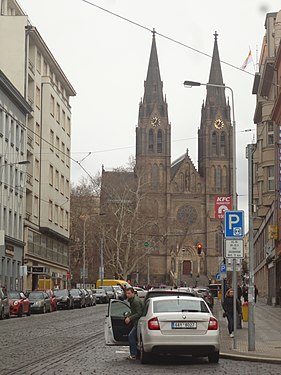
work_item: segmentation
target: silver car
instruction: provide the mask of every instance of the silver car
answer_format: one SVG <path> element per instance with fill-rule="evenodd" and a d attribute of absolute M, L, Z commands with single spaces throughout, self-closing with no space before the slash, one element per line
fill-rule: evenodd
<path fill-rule="evenodd" d="M 138 345 L 142 363 L 148 363 L 154 354 L 192 355 L 198 357 L 203 357 L 208 356 L 210 363 L 217 363 L 219 360 L 219 334 L 218 321 L 213 315 L 207 304 L 202 298 L 189 296 L 180 296 L 172 296 L 156 297 L 148 299 L 145 304 L 143 314 L 138 323 Z M 124 316 L 130 312 L 130 307 L 122 301 L 110 301 L 108 313 L 105 322 L 105 335 L 106 345 L 128 345 L 127 335 L 132 327 L 128 327 L 124 322 Z"/>

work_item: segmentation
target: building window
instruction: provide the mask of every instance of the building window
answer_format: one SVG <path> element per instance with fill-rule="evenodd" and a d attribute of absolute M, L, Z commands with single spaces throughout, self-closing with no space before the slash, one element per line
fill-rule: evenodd
<path fill-rule="evenodd" d="M 61 207 L 60 209 L 60 225 L 63 229 L 63 221 L 64 211 Z"/>
<path fill-rule="evenodd" d="M 65 195 L 67 199 L 69 197 L 69 193 L 70 189 L 69 180 L 66 179 L 65 191 Z"/>
<path fill-rule="evenodd" d="M 152 167 L 152 187 L 153 189 L 157 189 L 159 185 L 159 168 L 157 164 L 154 164 Z"/>
<path fill-rule="evenodd" d="M 43 67 L 43 76 L 47 76 L 48 72 L 48 66 L 46 62 L 44 60 Z"/>
<path fill-rule="evenodd" d="M 55 100 L 53 96 L 51 94 L 50 103 L 50 113 L 54 118 L 55 106 Z"/>
<path fill-rule="evenodd" d="M 268 191 L 274 191 L 275 189 L 275 173 L 274 166 L 271 166 L 267 168 L 268 176 Z"/>
<path fill-rule="evenodd" d="M 271 121 L 269 121 L 267 126 L 268 128 L 268 145 L 274 145 L 274 129 L 273 122 Z"/>
<path fill-rule="evenodd" d="M 220 138 L 220 147 L 221 153 L 220 151 L 221 156 L 226 156 L 226 136 L 225 132 L 222 132 Z"/>
<path fill-rule="evenodd" d="M 157 135 L 157 153 L 162 153 L 162 131 L 160 130 L 158 130 Z"/>
<path fill-rule="evenodd" d="M 49 168 L 49 183 L 52 187 L 53 186 L 54 178 L 54 169 L 52 165 L 50 165 Z"/>
<path fill-rule="evenodd" d="M 42 61 L 41 54 L 38 50 L 37 52 L 36 67 L 36 68 L 39 74 L 40 73 L 41 75 L 41 65 Z"/>
<path fill-rule="evenodd" d="M 53 153 L 54 149 L 54 134 L 53 130 L 50 130 L 50 139 L 49 141 L 50 145 L 50 149 Z"/>
<path fill-rule="evenodd" d="M 57 169 L 55 172 L 55 189 L 58 190 L 59 190 L 59 172 Z"/>
<path fill-rule="evenodd" d="M 221 167 L 219 166 L 217 167 L 216 168 L 216 190 L 221 190 L 222 182 L 222 174 Z"/>
<path fill-rule="evenodd" d="M 39 165 L 39 160 L 37 159 L 35 159 L 35 167 L 34 176 L 35 180 L 39 181 L 39 171 L 40 173 L 39 168 L 40 170 Z"/>
<path fill-rule="evenodd" d="M 69 228 L 69 214 L 67 210 L 65 213 L 65 229 L 68 230 Z"/>
<path fill-rule="evenodd" d="M 148 150 L 149 152 L 153 152 L 154 146 L 154 134 L 152 129 L 149 130 L 148 141 Z"/>
<path fill-rule="evenodd" d="M 0 108 L 0 132 L 1 136 L 3 136 L 4 130 L 4 113 Z"/>
<path fill-rule="evenodd" d="M 65 184 L 65 180 L 63 175 L 61 175 L 60 187 L 60 191 L 63 196 L 64 194 Z"/>
<path fill-rule="evenodd" d="M 40 142 L 40 126 L 37 122 L 36 125 L 36 132 L 35 141 L 39 146 Z"/>
<path fill-rule="evenodd" d="M 49 210 L 48 215 L 49 221 L 53 221 L 53 203 L 50 199 L 49 202 Z"/>
<path fill-rule="evenodd" d="M 66 115 L 64 110 L 62 110 L 62 119 L 61 123 L 63 130 L 65 130 L 66 122 Z"/>
<path fill-rule="evenodd" d="M 15 143 L 16 141 L 16 146 L 17 150 L 19 150 L 20 144 L 20 129 L 18 123 L 16 126 L 16 138 Z"/>
<path fill-rule="evenodd" d="M 63 164 L 65 161 L 65 145 L 62 141 L 61 148 L 61 157 Z"/>
<path fill-rule="evenodd" d="M 39 110 L 40 108 L 40 89 L 37 85 L 36 87 L 36 105 Z"/>
<path fill-rule="evenodd" d="M 67 117 L 66 127 L 66 131 L 68 135 L 70 135 L 71 127 L 71 121 L 69 117 Z"/>
<path fill-rule="evenodd" d="M 57 205 L 55 205 L 55 216 L 54 220 L 55 224 L 59 225 L 58 224 L 58 220 L 59 212 L 59 206 Z"/>
<path fill-rule="evenodd" d="M 218 133 L 214 132 L 212 134 L 212 153 L 213 155 L 217 155 L 217 134 Z"/>
<path fill-rule="evenodd" d="M 66 155 L 66 166 L 69 167 L 70 163 L 70 150 L 71 149 L 67 148 Z"/>
<path fill-rule="evenodd" d="M 60 122 L 60 106 L 57 102 L 56 109 L 56 120 L 59 124 Z"/>
<path fill-rule="evenodd" d="M 58 136 L 56 136 L 56 149 L 55 153 L 56 151 L 56 156 L 59 157 L 60 153 L 60 140 Z"/>
<path fill-rule="evenodd" d="M 39 200 L 37 196 L 34 196 L 34 216 L 37 217 L 38 217 L 39 207 Z"/>

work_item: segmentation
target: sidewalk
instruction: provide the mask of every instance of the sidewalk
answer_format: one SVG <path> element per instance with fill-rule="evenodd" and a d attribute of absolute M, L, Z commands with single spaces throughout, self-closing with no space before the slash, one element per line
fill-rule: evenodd
<path fill-rule="evenodd" d="M 216 299 L 214 306 L 214 314 L 219 321 L 220 327 L 221 352 L 221 357 L 224 358 L 266 362 L 279 363 L 281 364 L 281 307 L 271 307 L 261 302 L 257 302 L 254 312 L 255 316 L 255 351 L 248 351 L 248 322 L 242 322 L 242 329 L 237 329 L 237 349 L 233 350 L 233 339 L 229 336 L 227 326 L 227 319 L 222 316 L 223 312 L 220 301 Z"/>

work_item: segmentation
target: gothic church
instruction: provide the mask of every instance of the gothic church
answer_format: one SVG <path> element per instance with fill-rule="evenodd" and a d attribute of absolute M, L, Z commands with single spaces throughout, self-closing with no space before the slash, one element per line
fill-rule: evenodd
<path fill-rule="evenodd" d="M 207 86 L 207 93 L 201 109 L 201 121 L 198 133 L 198 169 L 194 164 L 187 152 L 171 163 L 171 135 L 172 127 L 169 121 L 167 101 L 163 94 L 163 84 L 160 73 L 155 36 L 153 32 L 152 44 L 144 93 L 139 106 L 138 124 L 136 130 L 136 170 L 141 171 L 146 196 L 144 214 L 155 223 L 158 233 L 162 240 L 149 253 L 148 266 L 143 268 L 138 274 L 138 283 L 160 284 L 158 283 L 194 285 L 195 278 L 200 275 L 202 282 L 214 278 L 217 272 L 222 249 L 221 221 L 215 218 L 215 211 L 214 204 L 216 196 L 228 196 L 232 194 L 231 182 L 232 170 L 232 128 L 230 116 L 230 107 L 225 95 L 225 88 Z M 218 48 L 217 34 L 215 34 L 213 53 L 208 84 L 213 85 L 223 85 L 223 80 Z M 202 253 L 198 254 L 197 247 L 198 243 L 202 244 Z M 103 170 L 102 180 L 111 172 Z"/>

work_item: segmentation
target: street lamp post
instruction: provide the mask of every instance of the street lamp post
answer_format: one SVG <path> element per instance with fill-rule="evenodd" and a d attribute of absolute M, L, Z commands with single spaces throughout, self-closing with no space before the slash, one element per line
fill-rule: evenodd
<path fill-rule="evenodd" d="M 185 81 L 184 84 L 185 87 L 203 86 L 210 87 L 214 87 L 226 89 L 229 89 L 231 93 L 232 107 L 232 128 L 233 132 L 232 137 L 233 156 L 232 175 L 232 187 L 233 211 L 237 210 L 237 204 L 236 181 L 236 125 L 234 105 L 234 94 L 232 88 L 228 86 L 218 84 L 206 83 L 206 84 L 198 82 L 190 81 Z M 234 301 L 238 300 L 237 299 L 237 282 L 236 263 L 236 259 L 233 259 L 233 274 L 232 283 L 234 291 Z M 236 342 L 237 317 L 236 310 L 236 303 L 233 304 L 234 330 L 233 347 L 235 350 L 237 345 Z"/>

